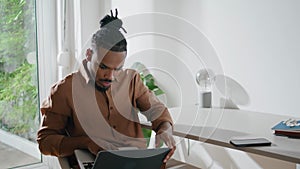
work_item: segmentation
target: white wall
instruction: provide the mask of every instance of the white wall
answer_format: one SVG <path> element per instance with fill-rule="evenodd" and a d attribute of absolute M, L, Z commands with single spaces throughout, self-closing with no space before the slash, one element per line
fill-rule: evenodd
<path fill-rule="evenodd" d="M 298 104 L 300 77 L 298 74 L 300 68 L 296 65 L 300 63 L 300 34 L 299 30 L 300 26 L 300 20 L 298 19 L 300 15 L 300 1 L 292 0 L 285 1 L 275 0 L 267 0 L 261 1 L 257 0 L 251 1 L 239 1 L 231 0 L 229 1 L 192 1 L 183 8 L 182 15 L 198 26 L 208 36 L 218 53 L 224 70 L 225 74 L 231 77 L 241 84 L 246 90 L 250 97 L 250 101 L 249 105 L 241 107 L 243 109 L 280 114 L 287 114 L 298 117 L 300 116 L 300 110 Z M 197 6 L 199 12 L 196 12 L 195 6 Z"/>
<path fill-rule="evenodd" d="M 208 1 L 191 0 L 187 1 L 177 1 L 175 4 L 170 1 L 156 2 L 155 11 L 164 12 L 172 14 L 183 18 L 194 24 L 199 30 L 205 34 L 217 52 L 224 74 L 236 80 L 248 93 L 250 100 L 249 105 L 239 106 L 243 109 L 278 114 L 286 114 L 298 117 L 300 116 L 300 109 L 297 103 L 300 92 L 300 77 L 298 73 L 300 70 L 297 66 L 300 62 L 300 31 L 300 20 L 298 19 L 300 15 L 300 2 L 295 0 L 282 1 L 278 0 L 267 0 L 261 1 L 257 0 L 251 1 L 239 1 L 235 0 L 223 1 Z M 195 41 L 199 37 L 194 37 Z"/>
<path fill-rule="evenodd" d="M 111 7 L 111 5 L 110 1 L 106 0 L 99 1 L 93 0 L 82 0 L 80 1 L 81 15 L 81 23 L 82 41 L 82 45 L 84 45 L 88 39 L 92 36 L 93 33 L 99 29 L 100 25 L 99 23 L 101 18 L 103 17 L 107 14 L 109 14 L 109 11 Z"/>
<path fill-rule="evenodd" d="M 141 17 L 135 25 L 127 25 L 129 31 L 138 26 L 142 27 L 149 24 L 151 28 L 146 31 L 139 30 L 139 36 L 129 40 L 129 56 L 127 67 L 135 61 L 144 61 L 147 66 L 157 67 L 166 71 L 180 83 L 180 101 L 173 97 L 170 105 L 191 104 L 200 103 L 202 99 L 198 97 L 199 91 L 194 79 L 196 72 L 204 67 L 213 69 L 216 74 L 223 74 L 236 82 L 235 87 L 242 88 L 246 92 L 242 98 L 236 89 L 232 92 L 240 97 L 237 97 L 244 101 L 242 105 L 238 105 L 239 108 L 247 110 L 300 117 L 300 109 L 297 103 L 300 92 L 300 77 L 298 73 L 300 69 L 297 65 L 300 61 L 300 19 L 300 1 L 294 0 L 255 0 L 249 1 L 229 0 L 225 1 L 219 0 L 193 0 L 137 1 L 123 2 L 119 0 L 113 0 L 112 7 L 119 7 L 119 12 L 129 21 L 128 16 L 137 15 Z M 186 156 L 184 143 L 182 143 L 175 157 L 204 168 L 247 168 L 251 167 L 270 168 L 295 168 L 294 164 L 264 158 L 209 145 L 193 143 L 192 150 L 190 156 Z M 214 100 L 214 106 L 219 106 L 220 92 L 214 88 L 214 92 L 218 93 Z M 152 18 L 144 13 L 152 13 Z M 170 87 L 176 90 L 176 85 Z M 166 82 L 171 84 L 173 80 Z"/>
<path fill-rule="evenodd" d="M 151 1 L 146 3 L 138 1 L 132 1 L 131 6 L 124 2 L 114 1 L 112 6 L 118 6 L 121 14 L 127 16 L 141 14 L 147 12 L 159 12 L 164 13 L 162 16 L 168 19 L 166 15 L 172 15 L 167 21 L 154 16 L 154 20 L 148 21 L 154 24 L 154 31 L 171 35 L 175 35 L 189 44 L 186 44 L 201 54 L 202 48 L 198 49 L 193 43 L 199 42 L 199 36 L 195 35 L 188 31 L 189 27 L 195 26 L 207 39 L 211 46 L 215 51 L 217 57 L 215 61 L 220 62 L 215 65 L 210 63 L 204 58 L 209 56 L 202 55 L 204 62 L 199 62 L 194 58 L 189 58 L 191 50 L 187 51 L 185 47 L 181 44 L 172 44 L 172 41 L 162 41 L 162 37 L 154 36 L 152 47 L 166 50 L 182 60 L 191 70 L 191 77 L 199 69 L 204 66 L 211 68 L 218 73 L 223 73 L 227 76 L 233 79 L 244 88 L 249 97 L 249 102 L 245 105 L 239 105 L 240 108 L 250 110 L 275 114 L 282 114 L 300 117 L 300 109 L 298 105 L 298 96 L 300 93 L 300 77 L 298 73 L 300 70 L 297 66 L 300 62 L 300 20 L 298 19 L 300 15 L 300 1 L 294 0 L 280 1 L 282 0 L 265 0 L 243 1 L 233 0 L 225 1 L 191 0 L 187 1 L 180 0 L 176 1 Z M 146 49 L 142 42 L 132 48 Z M 186 25 L 179 25 L 173 17 L 178 17 L 179 22 L 186 22 Z M 198 101 L 197 99 L 187 98 L 182 98 L 193 103 Z M 194 81 L 186 81 L 190 84 L 194 85 Z M 164 32 L 163 27 L 167 28 L 169 32 Z M 174 24 L 168 21 L 174 19 Z M 192 86 L 189 90 L 196 90 Z M 173 65 L 179 69 L 178 65 Z M 218 101 L 214 104 L 218 106 Z"/>

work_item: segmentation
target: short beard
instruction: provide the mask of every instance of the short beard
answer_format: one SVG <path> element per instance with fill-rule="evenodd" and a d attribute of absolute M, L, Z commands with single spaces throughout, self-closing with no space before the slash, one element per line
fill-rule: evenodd
<path fill-rule="evenodd" d="M 102 87 L 98 85 L 95 83 L 95 87 L 98 91 L 103 92 L 107 91 L 109 88 L 110 87 Z"/>

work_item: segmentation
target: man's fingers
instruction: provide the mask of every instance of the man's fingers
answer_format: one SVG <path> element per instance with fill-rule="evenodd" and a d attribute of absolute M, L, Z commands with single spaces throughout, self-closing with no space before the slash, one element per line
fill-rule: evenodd
<path fill-rule="evenodd" d="M 165 141 L 164 142 L 169 148 L 173 148 L 176 144 L 175 140 L 172 135 L 166 134 L 159 134 L 161 135 L 156 135 L 155 140 L 156 147 L 158 147 L 160 145 L 161 141 Z"/>
<path fill-rule="evenodd" d="M 166 163 L 171 157 L 174 153 L 176 148 L 175 146 L 174 146 L 169 153 L 168 153 L 163 162 Z"/>
<path fill-rule="evenodd" d="M 173 137 L 169 135 L 165 138 L 165 142 L 166 144 L 169 148 L 173 148 L 175 145 L 175 141 Z"/>
<path fill-rule="evenodd" d="M 158 147 L 161 140 L 163 140 L 168 147 L 172 149 L 170 151 L 167 155 L 163 161 L 165 163 L 169 160 L 174 153 L 176 149 L 176 145 L 175 140 L 172 135 L 166 134 L 159 134 L 161 135 L 157 135 L 156 138 L 156 147 Z"/>

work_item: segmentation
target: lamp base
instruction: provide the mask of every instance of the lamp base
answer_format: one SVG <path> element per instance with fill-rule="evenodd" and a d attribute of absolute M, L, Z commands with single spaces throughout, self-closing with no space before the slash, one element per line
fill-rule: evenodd
<path fill-rule="evenodd" d="M 212 106 L 212 93 L 210 92 L 206 92 L 202 93 L 202 104 L 204 108 L 211 108 Z"/>

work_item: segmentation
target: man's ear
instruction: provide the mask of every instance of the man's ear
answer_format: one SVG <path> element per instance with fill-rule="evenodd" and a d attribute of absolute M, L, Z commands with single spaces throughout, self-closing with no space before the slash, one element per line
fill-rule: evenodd
<path fill-rule="evenodd" d="M 92 61 L 91 60 L 93 54 L 93 50 L 89 48 L 86 50 L 86 58 L 88 61 Z"/>

